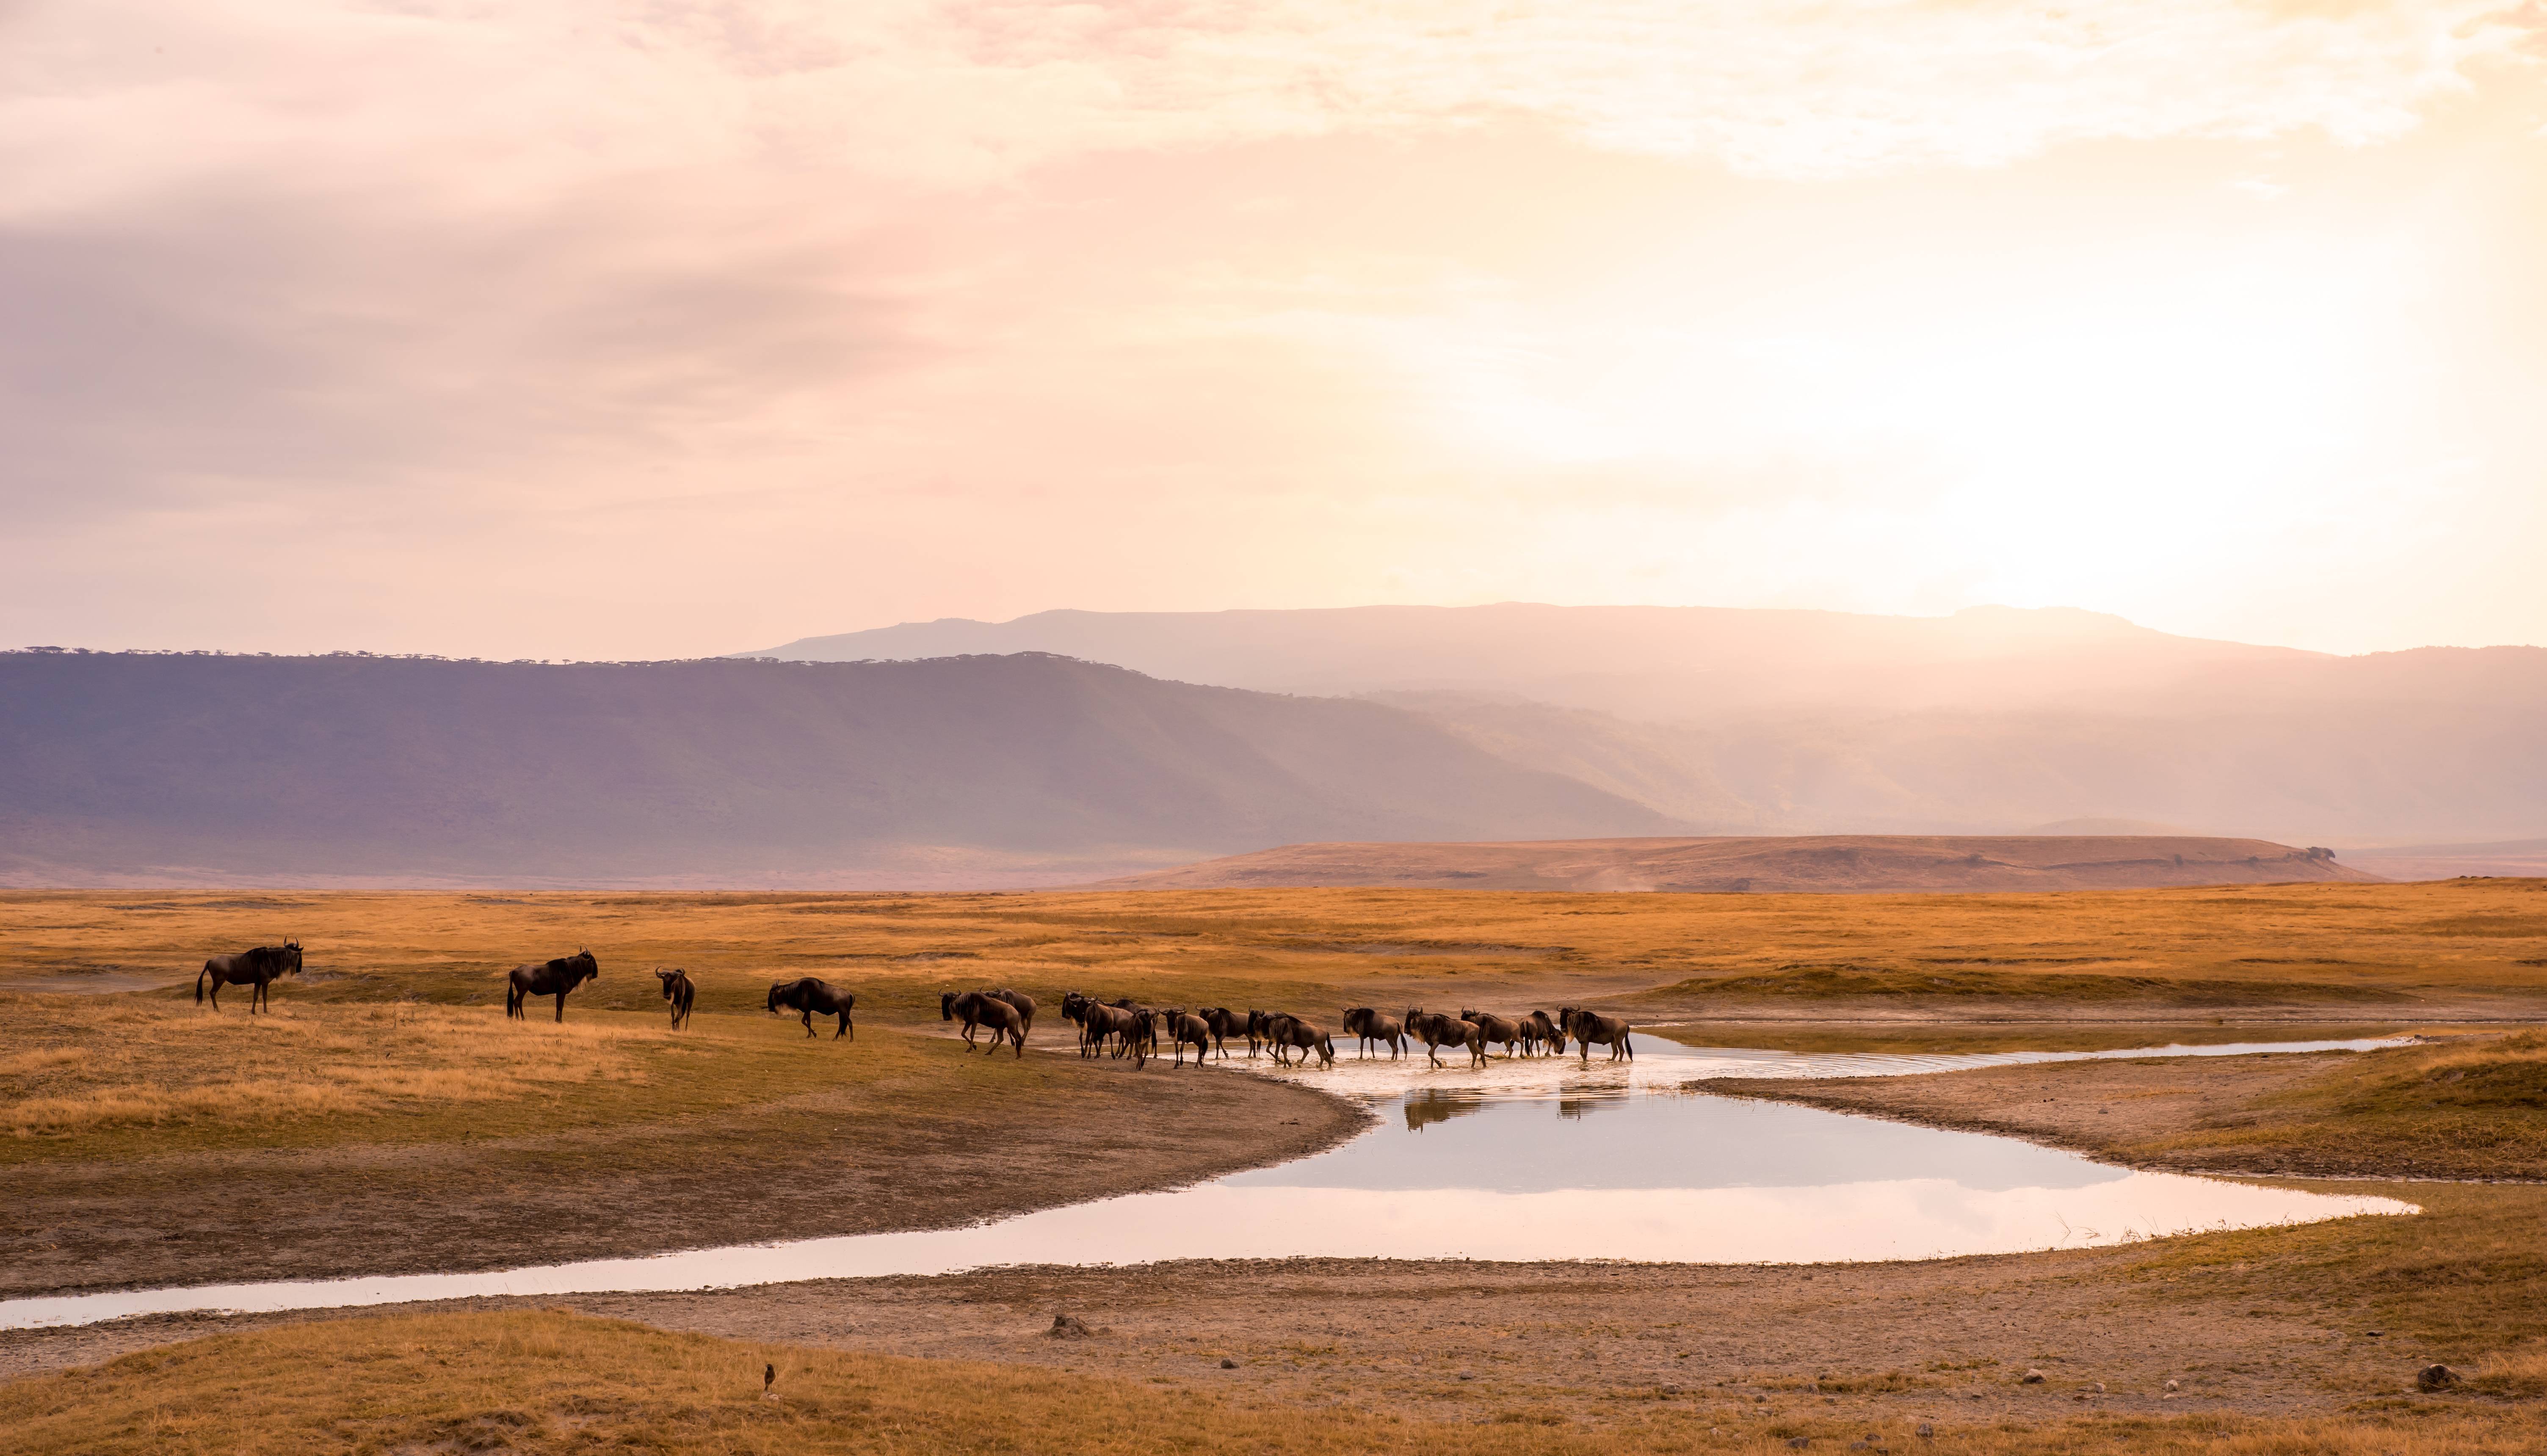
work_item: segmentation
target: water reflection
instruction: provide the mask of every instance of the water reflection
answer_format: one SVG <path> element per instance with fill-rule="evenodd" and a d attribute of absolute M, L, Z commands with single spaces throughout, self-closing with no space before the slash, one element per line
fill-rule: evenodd
<path fill-rule="evenodd" d="M 2406 1203 L 2116 1168 L 2018 1141 L 1677 1090 L 1694 1071 L 1779 1065 L 1790 1074 L 1837 1074 L 1831 1061 L 1738 1051 L 1645 1053 L 1640 1065 L 1503 1064 L 1428 1086 L 1411 1068 L 1370 1098 L 1396 1112 L 1348 1144 L 1320 1155 L 1187 1188 L 1114 1198 L 960 1229 L 816 1240 L 492 1272 L 210 1287 L 0 1302 L 0 1329 L 200 1309 L 288 1310 L 483 1296 L 687 1289 L 838 1277 L 932 1274 L 1008 1264 L 1136 1264 L 1170 1259 L 1322 1257 L 1654 1260 L 1684 1262 L 1829 1261 L 1933 1257 L 2103 1244 L 2169 1234 L 2415 1211 Z M 1855 1057 L 1853 1067 L 1900 1060 Z"/>
<path fill-rule="evenodd" d="M 1409 1132 L 1421 1132 L 1425 1127 L 1481 1110 L 1486 1102 L 1481 1094 L 1442 1089 L 1425 1089 L 1405 1095 L 1401 1100 L 1405 1126 Z"/>

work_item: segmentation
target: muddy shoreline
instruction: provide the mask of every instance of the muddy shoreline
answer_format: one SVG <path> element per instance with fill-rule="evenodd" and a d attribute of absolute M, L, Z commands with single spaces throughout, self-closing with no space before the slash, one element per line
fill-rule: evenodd
<path fill-rule="evenodd" d="M 1115 1195 L 1175 1187 L 1317 1153 L 1356 1136 L 1372 1121 L 1367 1108 L 1310 1086 L 1234 1071 L 1138 1071 L 1101 1060 L 1077 1069 L 1103 1093 L 1098 1107 L 1052 1108 L 1022 1097 L 922 1120 L 853 1115 L 839 1094 L 811 1094 L 736 1113 L 548 1136 L 435 1145 L 184 1155 L 105 1163 L 39 1164 L 0 1170 L 0 1297 L 18 1298 L 217 1283 L 480 1270 L 790 1240 L 956 1227 Z"/>

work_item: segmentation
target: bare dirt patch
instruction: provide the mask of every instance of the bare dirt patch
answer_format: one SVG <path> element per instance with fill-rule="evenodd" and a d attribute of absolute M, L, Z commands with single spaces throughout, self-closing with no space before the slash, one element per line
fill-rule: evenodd
<path fill-rule="evenodd" d="M 1311 1153 L 1356 1133 L 1367 1118 L 1361 1108 L 1297 1085 L 1224 1071 L 1130 1071 L 1120 1064 L 1039 1055 L 991 1069 L 946 1042 L 901 1038 L 919 1065 L 888 1080 L 824 1088 L 769 1102 L 684 1117 L 677 1086 L 664 1087 L 658 1117 L 551 1134 L 197 1153 L 21 1164 L 4 1170 L 9 1193 L 0 1216 L 0 1293 L 10 1297 L 129 1287 L 493 1268 L 745 1242 L 949 1226 L 1199 1179 Z"/>

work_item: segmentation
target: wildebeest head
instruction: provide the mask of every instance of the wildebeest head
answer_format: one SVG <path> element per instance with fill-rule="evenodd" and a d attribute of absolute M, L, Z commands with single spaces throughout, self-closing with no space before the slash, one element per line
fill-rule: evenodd
<path fill-rule="evenodd" d="M 951 1021 L 954 1017 L 953 1005 L 955 1000 L 955 993 L 949 991 L 941 993 L 941 1020 L 947 1020 Z"/>
<path fill-rule="evenodd" d="M 773 983 L 769 989 L 766 1004 L 766 1011 L 771 1014 L 775 1014 L 781 1009 L 781 995 L 787 985 L 786 983 Z"/>
<path fill-rule="evenodd" d="M 281 949 L 280 974 L 299 975 L 303 969 L 303 948 L 295 938 L 286 942 Z"/>
<path fill-rule="evenodd" d="M 669 969 L 658 968 L 654 972 L 661 984 L 662 995 L 667 1001 L 673 997 L 676 984 L 686 974 L 678 968 Z"/>

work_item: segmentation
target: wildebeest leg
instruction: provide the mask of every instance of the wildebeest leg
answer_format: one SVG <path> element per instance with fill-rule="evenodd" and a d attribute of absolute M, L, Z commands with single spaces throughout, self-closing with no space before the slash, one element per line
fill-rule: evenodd
<path fill-rule="evenodd" d="M 564 990 L 559 990 L 555 996 L 556 1007 L 555 1018 L 557 1023 L 562 1024 L 564 1007 L 568 993 Z"/>
<path fill-rule="evenodd" d="M 803 1010 L 801 1019 L 808 1039 L 814 1039 L 816 1035 L 812 1023 L 812 1010 L 810 1005 Z"/>
<path fill-rule="evenodd" d="M 834 1040 L 838 1040 L 850 1035 L 851 1025 L 850 1014 L 846 1011 L 838 1013 L 838 1025 L 835 1031 Z"/>

